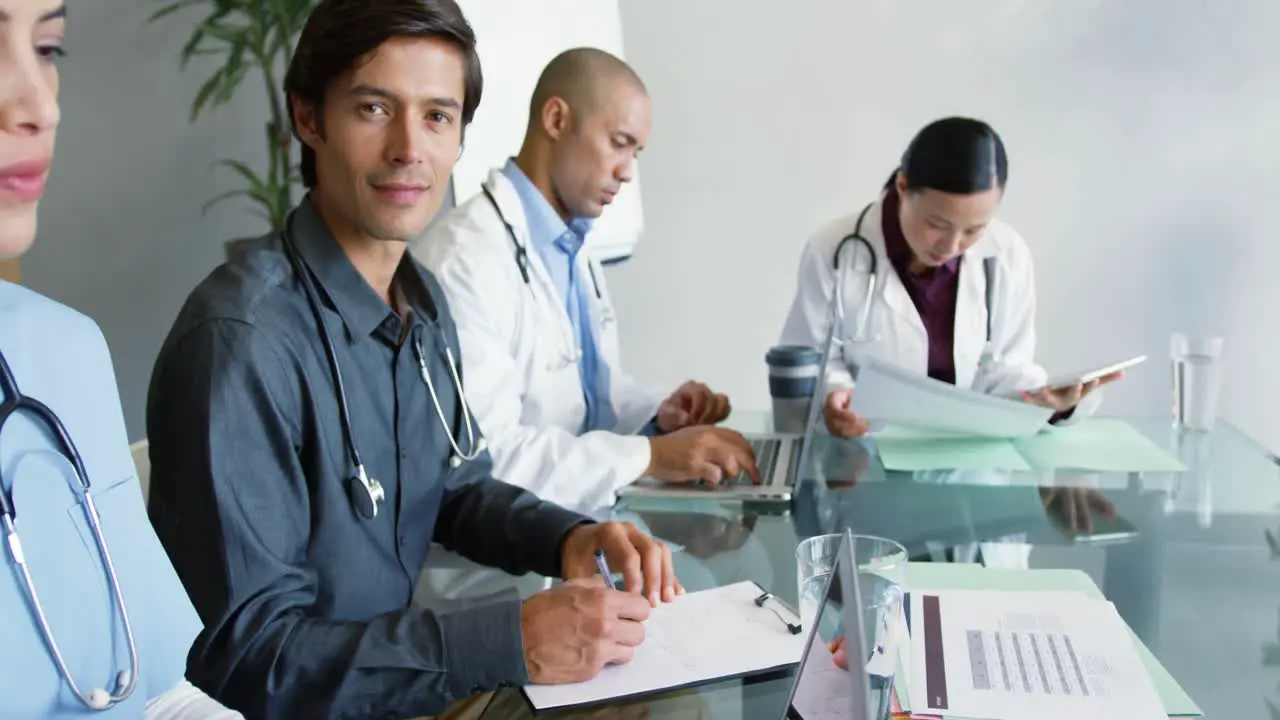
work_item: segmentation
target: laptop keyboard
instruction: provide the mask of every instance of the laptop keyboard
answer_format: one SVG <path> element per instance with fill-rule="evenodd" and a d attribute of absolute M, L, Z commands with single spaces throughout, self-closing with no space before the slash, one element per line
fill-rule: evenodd
<path fill-rule="evenodd" d="M 760 478 L 762 483 L 768 483 L 772 477 L 779 459 L 780 451 L 782 447 L 782 440 L 775 438 L 759 438 L 749 440 L 756 462 Z M 748 485 L 752 484 L 752 479 L 744 472 L 739 473 L 730 483 Z"/>

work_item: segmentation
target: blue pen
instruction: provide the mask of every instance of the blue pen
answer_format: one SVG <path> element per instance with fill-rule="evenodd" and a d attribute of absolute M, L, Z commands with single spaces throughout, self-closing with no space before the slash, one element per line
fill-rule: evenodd
<path fill-rule="evenodd" d="M 608 566 L 603 550 L 597 549 L 595 552 L 595 557 L 599 571 L 607 586 L 611 589 L 618 590 L 612 579 L 612 574 Z"/>

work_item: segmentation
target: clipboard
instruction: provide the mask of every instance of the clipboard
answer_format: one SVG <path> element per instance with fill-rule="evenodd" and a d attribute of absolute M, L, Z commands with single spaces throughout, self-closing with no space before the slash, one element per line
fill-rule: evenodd
<path fill-rule="evenodd" d="M 585 708 L 685 689 L 717 682 L 775 674 L 798 665 L 807 636 L 800 631 L 800 619 L 795 610 L 753 581 L 745 581 L 687 594 L 654 609 L 645 624 L 646 638 L 629 663 L 606 667 L 593 679 L 578 683 L 555 685 L 526 685 L 521 692 L 534 715 L 546 712 Z"/>

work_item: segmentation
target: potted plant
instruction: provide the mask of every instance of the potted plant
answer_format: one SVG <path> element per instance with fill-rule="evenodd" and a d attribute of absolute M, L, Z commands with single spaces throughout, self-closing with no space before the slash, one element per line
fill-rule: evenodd
<path fill-rule="evenodd" d="M 253 168 L 260 163 L 231 158 L 219 160 L 216 165 L 229 169 L 239 175 L 241 186 L 218 195 L 206 202 L 202 212 L 230 198 L 248 198 L 273 230 L 281 230 L 292 205 L 292 185 L 300 180 L 298 167 L 293 158 L 293 141 L 289 114 L 279 80 L 292 54 L 293 45 L 317 0 L 160 0 L 164 5 L 151 15 L 148 22 L 156 22 L 186 8 L 205 7 L 208 13 L 195 26 L 182 50 L 180 64 L 184 70 L 192 58 L 214 55 L 221 57 L 221 64 L 201 85 L 191 105 L 190 120 L 195 123 L 202 112 L 226 104 L 251 74 L 261 80 L 269 101 L 269 116 L 265 125 L 266 170 L 261 174 Z M 245 239 L 228 242 L 228 256 Z"/>

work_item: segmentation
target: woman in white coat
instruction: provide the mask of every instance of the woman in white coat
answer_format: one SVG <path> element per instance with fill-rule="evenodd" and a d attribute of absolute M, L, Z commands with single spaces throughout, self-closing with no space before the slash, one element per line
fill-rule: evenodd
<path fill-rule="evenodd" d="M 202 625 L 148 520 L 128 444 L 106 340 L 91 319 L 25 288 L 0 280 L 0 533 L 5 539 L 0 545 L 0 714 L 6 718 L 71 717 L 228 720 L 239 717 L 184 680 L 187 653 Z M 0 0 L 0 263 L 23 254 L 34 240 L 38 202 L 44 187 L 60 114 L 57 96 L 66 8 L 60 0 Z"/>
<path fill-rule="evenodd" d="M 829 308 L 833 292 L 840 292 L 844 312 L 837 330 L 843 362 L 832 362 L 827 369 L 828 392 L 823 412 L 830 433 L 846 437 L 864 434 L 869 424 L 848 409 L 855 379 L 849 369 L 867 357 L 986 393 L 1022 392 L 1023 399 L 1055 409 L 1055 422 L 1090 413 L 1101 399 L 1093 391 L 1120 376 L 1119 372 L 1079 386 L 1046 388 L 1047 373 L 1035 362 L 1035 286 L 1031 254 L 1020 234 L 996 217 L 1007 179 L 1007 154 L 999 135 L 983 121 L 952 116 L 926 125 L 913 139 L 879 197 L 862 209 L 826 224 L 809 240 L 801 257 L 797 290 L 781 336 L 781 343 L 820 347 L 828 335 Z M 870 287 L 870 268 L 875 268 L 876 287 Z"/>

